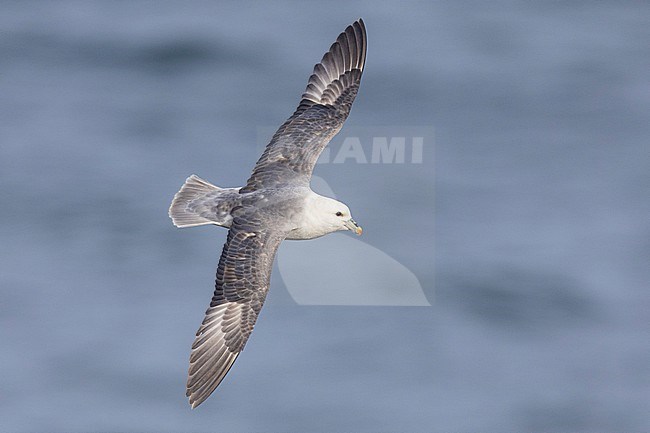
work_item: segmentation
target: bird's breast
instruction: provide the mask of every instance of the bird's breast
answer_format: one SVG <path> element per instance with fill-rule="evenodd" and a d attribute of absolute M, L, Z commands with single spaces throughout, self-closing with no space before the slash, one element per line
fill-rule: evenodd
<path fill-rule="evenodd" d="M 286 238 L 288 240 L 308 240 L 317 238 L 322 236 L 328 233 L 327 231 L 306 227 L 299 227 L 292 230 Z"/>

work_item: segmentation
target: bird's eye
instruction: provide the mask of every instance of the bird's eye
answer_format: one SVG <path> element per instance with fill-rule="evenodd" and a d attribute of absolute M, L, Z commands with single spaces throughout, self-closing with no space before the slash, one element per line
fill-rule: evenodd
<path fill-rule="evenodd" d="M 336 216 L 340 216 L 339 217 L 343 215 L 342 212 L 338 211 L 337 213 L 336 211 Z"/>

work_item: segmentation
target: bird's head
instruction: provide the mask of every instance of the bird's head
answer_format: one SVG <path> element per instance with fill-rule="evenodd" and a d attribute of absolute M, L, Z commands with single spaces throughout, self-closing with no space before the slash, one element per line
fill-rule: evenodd
<path fill-rule="evenodd" d="M 331 231 L 350 230 L 354 232 L 358 235 L 362 235 L 362 229 L 352 218 L 350 210 L 346 204 L 333 199 L 321 196 L 320 195 L 317 203 L 319 219 L 331 229 Z"/>

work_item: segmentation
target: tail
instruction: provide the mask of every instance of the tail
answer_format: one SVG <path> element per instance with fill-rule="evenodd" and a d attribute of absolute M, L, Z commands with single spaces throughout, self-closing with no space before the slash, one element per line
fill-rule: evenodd
<path fill-rule="evenodd" d="M 175 226 L 181 228 L 198 226 L 212 224 L 223 225 L 223 215 L 220 219 L 217 213 L 217 202 L 218 196 L 225 190 L 206 181 L 195 175 L 191 175 L 186 180 L 180 190 L 176 193 L 169 209 L 169 215 Z"/>

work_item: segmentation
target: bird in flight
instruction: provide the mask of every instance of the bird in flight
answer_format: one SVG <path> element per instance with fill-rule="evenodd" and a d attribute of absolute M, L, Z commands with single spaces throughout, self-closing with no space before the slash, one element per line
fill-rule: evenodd
<path fill-rule="evenodd" d="M 340 130 L 348 116 L 359 87 L 366 56 L 366 32 L 364 22 L 360 19 L 345 29 L 315 67 L 296 110 L 279 128 L 257 162 L 245 186 L 238 188 L 220 188 L 192 174 L 173 198 L 169 213 L 174 225 L 180 228 L 213 224 L 230 229 L 217 268 L 214 293 L 191 349 L 186 395 L 193 409 L 206 400 L 225 377 L 248 340 L 267 295 L 275 255 L 281 241 L 313 239 L 339 230 L 351 230 L 360 236 L 362 229 L 352 218 L 349 207 L 339 201 L 316 194 L 310 187 L 312 172 L 320 153 Z"/>

